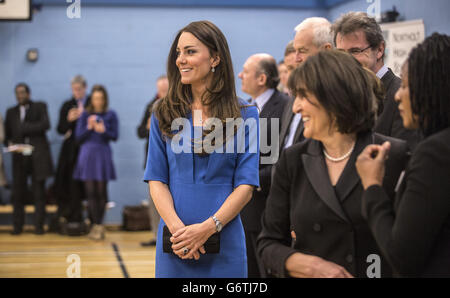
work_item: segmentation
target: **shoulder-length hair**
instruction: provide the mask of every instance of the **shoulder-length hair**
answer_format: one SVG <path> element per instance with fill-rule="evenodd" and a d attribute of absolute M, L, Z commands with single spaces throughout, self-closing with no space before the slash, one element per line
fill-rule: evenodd
<path fill-rule="evenodd" d="M 169 82 L 169 88 L 167 96 L 160 101 L 156 108 L 155 112 L 162 134 L 170 138 L 174 135 L 171 129 L 172 121 L 177 118 L 185 118 L 190 111 L 191 113 L 192 95 L 191 85 L 182 84 L 180 72 L 176 65 L 178 41 L 183 32 L 188 32 L 192 34 L 203 44 L 208 48 L 211 56 L 216 56 L 220 57 L 220 62 L 215 68 L 210 86 L 207 86 L 206 91 L 202 97 L 202 104 L 208 107 L 209 117 L 220 118 L 224 124 L 227 118 L 240 118 L 240 109 L 235 89 L 235 82 L 234 75 L 229 47 L 225 37 L 218 27 L 208 21 L 197 21 L 189 24 L 180 30 L 172 44 L 169 54 L 167 64 L 167 75 Z"/>
<path fill-rule="evenodd" d="M 366 72 L 354 57 L 344 52 L 336 50 L 326 50 L 320 52 L 316 55 L 309 58 L 291 74 L 288 84 L 295 98 L 297 95 L 306 97 L 306 92 L 312 93 L 317 99 L 319 103 L 325 110 L 334 125 L 340 133 L 347 134 L 371 131 L 375 123 L 377 109 L 375 96 L 373 92 L 373 87 Z"/>
<path fill-rule="evenodd" d="M 425 137 L 429 136 L 442 130 L 450 127 L 450 39 L 448 35 L 435 33 L 412 50 L 407 61 L 408 65 L 408 76 L 411 106 L 413 114 L 417 115 L 420 129 Z"/>
<path fill-rule="evenodd" d="M 92 88 L 90 96 L 91 97 L 87 104 L 86 109 L 87 112 L 90 113 L 94 113 L 94 108 L 92 104 L 92 94 L 95 92 L 101 92 L 103 95 L 104 99 L 104 103 L 102 111 L 102 113 L 106 112 L 108 109 L 109 102 L 108 98 L 108 94 L 105 87 L 102 85 L 97 84 L 92 87 Z"/>

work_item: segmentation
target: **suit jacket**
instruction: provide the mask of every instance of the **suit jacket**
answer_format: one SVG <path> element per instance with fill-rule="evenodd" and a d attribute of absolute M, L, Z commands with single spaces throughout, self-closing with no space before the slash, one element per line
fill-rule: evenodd
<path fill-rule="evenodd" d="M 290 96 L 288 102 L 286 105 L 283 111 L 281 124 L 282 122 L 280 133 L 280 143 L 279 141 L 280 148 L 280 152 L 282 152 L 284 147 L 285 141 L 286 138 L 289 132 L 290 126 L 295 114 L 294 114 L 292 110 L 295 99 L 296 98 L 292 98 Z M 297 127 L 294 137 L 293 144 L 295 144 L 301 142 L 305 139 L 303 135 L 304 126 L 302 120 Z"/>
<path fill-rule="evenodd" d="M 149 145 L 149 131 L 147 128 L 147 122 L 150 117 L 151 117 L 154 104 L 158 99 L 157 94 L 152 100 L 146 107 L 142 118 L 140 124 L 137 129 L 137 134 L 140 139 L 146 139 L 146 141 L 144 166 L 145 169 L 146 164 L 147 156 Z"/>
<path fill-rule="evenodd" d="M 20 106 L 18 105 L 7 110 L 5 122 L 5 144 L 19 144 L 28 143 L 34 147 L 34 150 L 32 154 L 33 176 L 38 180 L 44 180 L 53 174 L 53 165 L 48 141 L 46 135 L 46 131 L 50 129 L 50 124 L 47 111 L 47 105 L 43 102 L 36 102 L 30 101 L 28 110 L 27 110 L 25 118 L 22 123 L 20 119 Z M 14 170 L 20 170 L 21 164 L 21 154 L 14 153 L 13 156 L 13 166 Z"/>
<path fill-rule="evenodd" d="M 322 150 L 322 144 L 314 140 L 308 140 L 285 150 L 276 166 L 274 179 L 263 217 L 263 228 L 257 242 L 258 250 L 268 274 L 286 278 L 285 263 L 288 257 L 296 252 L 317 256 L 343 266 L 352 276 L 365 277 L 368 265 L 366 258 L 372 254 L 378 254 L 381 258 L 381 268 L 382 276 L 391 276 L 390 268 L 378 248 L 367 223 L 361 215 L 361 200 L 363 189 L 355 165 L 356 158 L 366 146 L 373 143 L 381 144 L 388 140 L 392 143 L 390 157 L 386 164 L 386 176 L 383 182 L 387 193 L 393 196 L 396 183 L 407 162 L 407 147 L 405 142 L 376 134 L 366 133 L 359 135 L 353 152 L 335 188 L 331 184 Z M 296 233 L 296 241 L 291 238 L 291 231 Z"/>
<path fill-rule="evenodd" d="M 260 187 L 254 190 L 252 200 L 245 206 L 241 212 L 241 218 L 246 231 L 260 232 L 261 228 L 261 217 L 265 207 L 267 197 L 269 193 L 271 181 L 271 174 L 272 164 L 262 164 L 260 159 L 259 173 Z M 267 130 L 264 126 L 264 121 L 260 121 L 260 134 L 267 132 L 266 136 L 268 145 L 272 145 L 272 142 L 278 142 L 278 140 L 272 140 L 271 135 L 272 119 L 280 119 L 284 108 L 288 100 L 288 96 L 276 90 L 275 91 L 263 108 L 259 115 L 259 119 L 267 119 Z M 261 157 L 270 156 L 271 152 L 259 154 Z M 277 148 L 278 150 L 278 144 L 275 144 Z"/>
<path fill-rule="evenodd" d="M 378 133 L 400 139 L 405 140 L 412 151 L 414 149 L 419 139 L 418 132 L 409 130 L 404 128 L 402 119 L 399 112 L 397 103 L 395 101 L 395 95 L 401 84 L 401 79 L 399 78 L 390 69 L 381 79 L 386 92 L 386 97 L 383 106 L 384 106 L 383 110 L 376 123 L 374 131 Z"/>
<path fill-rule="evenodd" d="M 418 145 L 412 156 L 393 205 L 389 197 L 382 188 L 374 186 L 367 189 L 363 196 L 363 214 L 368 220 L 371 229 L 379 246 L 386 256 L 397 274 L 409 277 L 450 277 L 450 145 L 450 128 L 446 129 L 427 138 Z"/>
<path fill-rule="evenodd" d="M 4 169 L 2 153 L 2 150 L 0 150 L 0 187 L 4 186 L 7 184 L 6 175 Z M 5 135 L 3 121 L 3 120 L 0 114 L 0 143 L 3 143 L 4 141 Z"/>
<path fill-rule="evenodd" d="M 57 127 L 57 131 L 59 134 L 67 136 L 62 145 L 59 156 L 55 180 L 55 185 L 57 196 L 62 198 L 67 191 L 68 186 L 72 180 L 73 171 L 77 160 L 79 149 L 79 144 L 75 138 L 75 130 L 77 121 L 69 122 L 67 118 L 69 111 L 73 108 L 77 108 L 78 104 L 76 99 L 72 97 L 72 98 L 64 102 L 60 110 L 59 119 Z M 88 103 L 89 99 L 86 99 L 85 107 Z"/>

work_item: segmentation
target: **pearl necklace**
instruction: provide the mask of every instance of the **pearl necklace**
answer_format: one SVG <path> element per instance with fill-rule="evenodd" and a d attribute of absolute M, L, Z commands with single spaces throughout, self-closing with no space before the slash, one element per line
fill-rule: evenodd
<path fill-rule="evenodd" d="M 342 161 L 348 158 L 352 153 L 355 147 L 355 144 L 357 143 L 354 143 L 351 149 L 347 153 L 340 157 L 336 158 L 334 158 L 327 154 L 326 150 L 324 149 L 323 148 L 323 152 L 326 158 L 332 162 L 337 163 Z"/>

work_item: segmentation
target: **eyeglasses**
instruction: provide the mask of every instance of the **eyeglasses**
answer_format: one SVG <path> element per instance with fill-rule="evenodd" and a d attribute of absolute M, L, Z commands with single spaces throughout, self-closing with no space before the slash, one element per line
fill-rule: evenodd
<path fill-rule="evenodd" d="M 367 48 L 362 49 L 356 48 L 352 48 L 348 50 L 340 49 L 340 50 L 348 53 L 354 56 L 357 56 L 361 54 L 370 48 L 372 48 L 372 46 L 368 46 Z"/>

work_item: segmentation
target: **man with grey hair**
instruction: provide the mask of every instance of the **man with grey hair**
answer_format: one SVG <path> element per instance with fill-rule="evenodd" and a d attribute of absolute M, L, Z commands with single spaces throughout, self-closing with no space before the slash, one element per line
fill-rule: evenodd
<path fill-rule="evenodd" d="M 288 73 L 288 79 L 290 74 L 294 69 L 295 69 L 296 65 L 295 61 L 296 53 L 294 46 L 294 42 L 292 39 L 287 45 L 285 49 L 284 56 L 284 62 L 286 66 Z M 287 81 L 285 87 L 287 88 Z"/>
<path fill-rule="evenodd" d="M 319 17 L 306 18 L 302 23 L 301 23 L 295 27 L 295 32 L 296 32 L 293 44 L 295 51 L 295 66 L 297 67 L 303 63 L 306 59 L 322 50 L 325 50 L 333 48 L 333 37 L 331 29 L 331 24 L 327 19 Z M 301 114 L 294 113 L 293 108 L 295 99 L 291 98 L 286 106 L 282 116 L 280 135 L 280 152 L 284 149 L 289 147 L 294 144 L 304 140 L 303 133 L 303 124 L 301 120 Z"/>
<path fill-rule="evenodd" d="M 58 212 L 59 232 L 62 234 L 72 233 L 66 229 L 68 222 L 81 224 L 82 220 L 82 202 L 84 195 L 84 189 L 83 185 L 80 181 L 74 180 L 72 176 L 74 167 L 77 161 L 79 146 L 75 138 L 75 130 L 76 124 L 89 100 L 86 92 L 87 86 L 85 78 L 80 75 L 76 75 L 70 82 L 72 94 L 71 98 L 64 102 L 60 110 L 60 114 L 57 129 L 58 133 L 64 136 L 64 139 L 59 156 L 55 180 L 55 191 L 58 203 Z"/>
<path fill-rule="evenodd" d="M 401 84 L 401 80 L 384 64 L 385 48 L 386 46 L 382 31 L 375 19 L 363 12 L 350 12 L 341 16 L 333 25 L 333 38 L 337 48 L 346 51 L 353 56 L 364 66 L 374 72 L 383 83 L 386 93 L 386 97 L 383 103 L 383 108 L 376 123 L 374 131 L 384 135 L 402 139 L 407 141 L 410 149 L 414 148 L 418 140 L 418 136 L 416 132 L 405 129 L 394 99 L 395 95 Z"/>
<path fill-rule="evenodd" d="M 296 62 L 298 66 L 305 61 L 309 57 L 317 53 L 321 50 L 333 48 L 333 37 L 331 29 L 331 23 L 327 19 L 319 17 L 313 17 L 311 18 L 306 18 L 303 22 L 296 26 L 295 30 L 294 47 L 296 51 Z"/>
<path fill-rule="evenodd" d="M 157 91 L 154 97 L 150 101 L 145 108 L 144 115 L 137 129 L 137 134 L 140 139 L 146 139 L 145 156 L 144 165 L 143 163 L 144 169 L 147 162 L 147 157 L 149 146 L 149 141 L 150 127 L 151 117 L 153 109 L 156 105 L 159 100 L 167 96 L 169 85 L 168 79 L 166 75 L 162 75 L 157 78 L 156 83 L 156 87 Z M 148 247 L 155 246 L 157 237 L 158 226 L 160 221 L 160 216 L 153 201 L 149 195 L 149 203 L 148 207 L 150 220 L 150 227 L 154 235 L 154 237 L 148 241 L 144 242 L 141 242 L 141 246 Z"/>
<path fill-rule="evenodd" d="M 242 81 L 242 91 L 251 96 L 250 103 L 255 104 L 258 109 L 260 119 L 266 121 L 260 121 L 261 129 L 260 128 L 261 138 L 266 140 L 265 144 L 277 152 L 269 152 L 265 153 L 261 149 L 261 157 L 271 156 L 278 160 L 278 138 L 271 140 L 272 130 L 272 122 L 280 119 L 284 108 L 290 97 L 276 90 L 279 81 L 279 76 L 276 61 L 270 54 L 255 54 L 248 58 L 243 67 L 243 71 L 239 73 L 239 77 Z M 271 180 L 271 176 L 272 164 L 265 164 L 260 161 L 259 171 L 260 187 L 254 190 L 252 200 L 241 210 L 241 216 L 246 238 L 248 273 L 248 278 L 258 278 L 264 276 L 264 270 L 262 264 L 256 254 L 256 240 L 262 228 L 261 223 L 261 219 L 269 192 Z M 277 126 L 277 135 L 279 134 L 279 126 Z"/>

